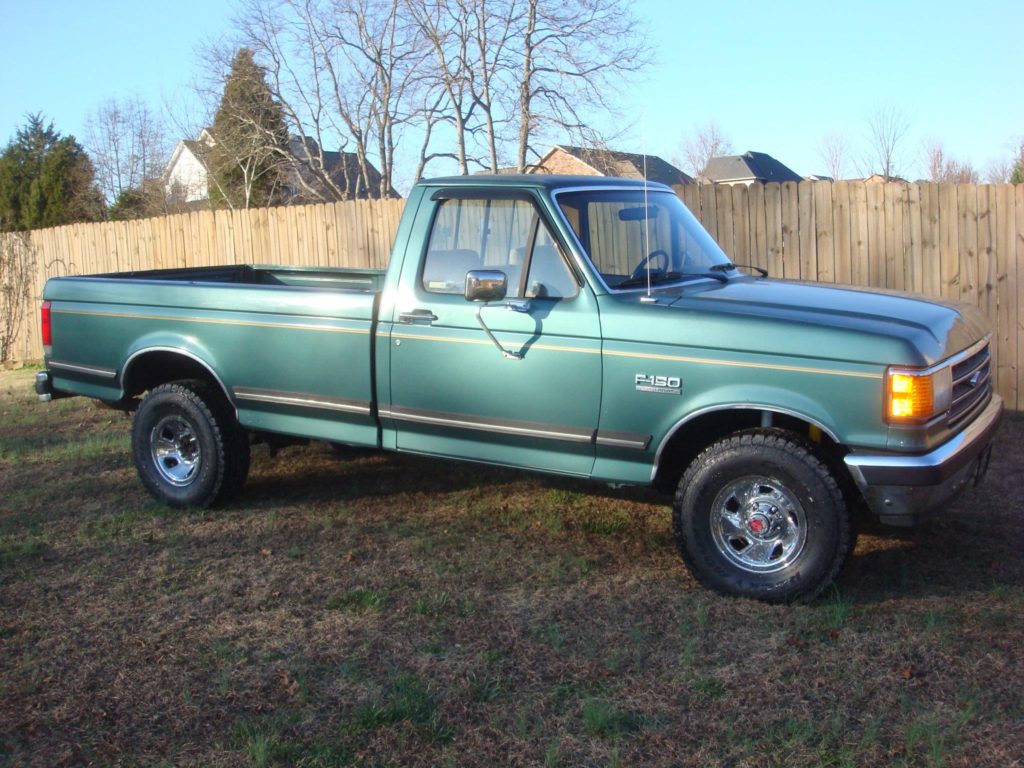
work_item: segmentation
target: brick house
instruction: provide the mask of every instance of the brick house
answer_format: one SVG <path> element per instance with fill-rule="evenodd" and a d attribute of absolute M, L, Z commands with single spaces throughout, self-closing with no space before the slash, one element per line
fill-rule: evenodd
<path fill-rule="evenodd" d="M 693 183 L 694 179 L 658 156 L 623 152 L 605 149 L 585 148 L 556 144 L 531 168 L 528 173 L 542 173 L 599 176 L 610 176 L 643 179 L 646 159 L 646 177 L 649 181 L 663 183 L 673 187 Z"/>

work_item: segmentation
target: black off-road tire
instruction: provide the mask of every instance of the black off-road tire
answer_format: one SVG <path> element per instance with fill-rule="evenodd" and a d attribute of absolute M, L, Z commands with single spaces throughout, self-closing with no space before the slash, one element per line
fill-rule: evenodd
<path fill-rule="evenodd" d="M 132 449 L 134 462 L 143 485 L 159 501 L 175 508 L 205 508 L 223 505 L 238 495 L 246 480 L 250 459 L 249 441 L 221 392 L 212 385 L 200 380 L 183 380 L 154 387 L 141 403 L 135 415 L 132 430 Z"/>
<path fill-rule="evenodd" d="M 673 506 L 673 531 L 681 556 L 699 582 L 718 593 L 774 603 L 810 602 L 835 579 L 849 555 L 852 544 L 850 519 L 840 488 L 825 463 L 817 457 L 812 446 L 794 434 L 777 430 L 753 430 L 733 434 L 710 445 L 690 464 L 679 483 Z"/>

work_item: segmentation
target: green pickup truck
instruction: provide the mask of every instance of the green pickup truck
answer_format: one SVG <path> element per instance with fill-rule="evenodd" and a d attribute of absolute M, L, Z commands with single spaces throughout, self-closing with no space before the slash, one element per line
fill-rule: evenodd
<path fill-rule="evenodd" d="M 131 447 L 142 483 L 158 499 L 176 508 L 224 504 L 240 491 L 247 475 L 251 441 L 276 435 L 517 467 L 617 484 L 651 485 L 674 494 L 673 527 L 682 557 L 700 582 L 720 592 L 775 602 L 811 599 L 833 580 L 852 548 L 854 514 L 867 509 L 887 524 L 908 525 L 983 475 L 1004 406 L 991 385 L 990 333 L 975 310 L 892 293 L 766 279 L 733 264 L 669 188 L 634 180 L 533 175 L 439 179 L 416 184 L 408 199 L 387 270 L 230 266 L 50 279 L 41 311 L 47 369 L 36 376 L 41 400 L 80 394 L 135 411 Z"/>

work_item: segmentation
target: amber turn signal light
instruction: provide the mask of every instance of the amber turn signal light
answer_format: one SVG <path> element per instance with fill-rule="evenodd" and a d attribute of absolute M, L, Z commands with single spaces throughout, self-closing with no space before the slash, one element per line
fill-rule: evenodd
<path fill-rule="evenodd" d="M 936 370 L 921 371 L 890 369 L 887 376 L 886 420 L 890 423 L 918 423 L 927 421 L 948 408 L 951 391 L 951 373 L 949 367 Z"/>

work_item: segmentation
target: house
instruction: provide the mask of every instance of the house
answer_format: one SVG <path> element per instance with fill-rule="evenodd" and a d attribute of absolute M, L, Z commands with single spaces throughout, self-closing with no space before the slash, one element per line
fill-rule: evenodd
<path fill-rule="evenodd" d="M 214 143 L 211 134 L 204 128 L 198 140 L 180 140 L 164 170 L 162 178 L 166 198 L 181 203 L 194 203 L 208 199 L 208 154 Z"/>
<path fill-rule="evenodd" d="M 555 145 L 531 168 L 528 173 L 543 173 L 600 176 L 610 176 L 641 179 L 646 177 L 649 181 L 662 183 L 671 186 L 678 186 L 693 183 L 694 179 L 658 156 L 623 152 L 605 149 L 576 147 L 567 145 Z"/>
<path fill-rule="evenodd" d="M 209 199 L 209 159 L 211 151 L 216 142 L 208 130 L 204 128 L 198 140 L 180 140 L 165 168 L 162 178 L 166 199 L 187 205 L 200 203 Z M 282 198 L 289 203 L 319 202 L 321 198 L 307 187 L 317 191 L 330 200 L 336 194 L 312 168 L 310 159 L 316 159 L 319 153 L 319 144 L 310 137 L 290 136 L 289 141 L 289 152 L 295 160 L 289 169 Z M 323 166 L 336 186 L 346 193 L 342 199 L 364 199 L 380 197 L 381 174 L 372 163 L 366 160 L 369 189 L 360 184 L 360 165 L 356 153 L 322 151 Z M 397 197 L 397 193 L 390 189 L 388 197 Z"/>
<path fill-rule="evenodd" d="M 871 184 L 897 183 L 910 184 L 907 180 L 898 176 L 892 176 L 888 177 L 882 174 L 875 173 L 863 179 L 864 183 Z"/>
<path fill-rule="evenodd" d="M 802 177 L 773 157 L 765 153 L 749 151 L 741 155 L 726 155 L 713 157 L 709 161 L 700 179 L 718 184 L 734 185 L 739 184 L 749 185 L 755 182 L 767 183 L 792 181 L 797 182 L 801 181 Z"/>

